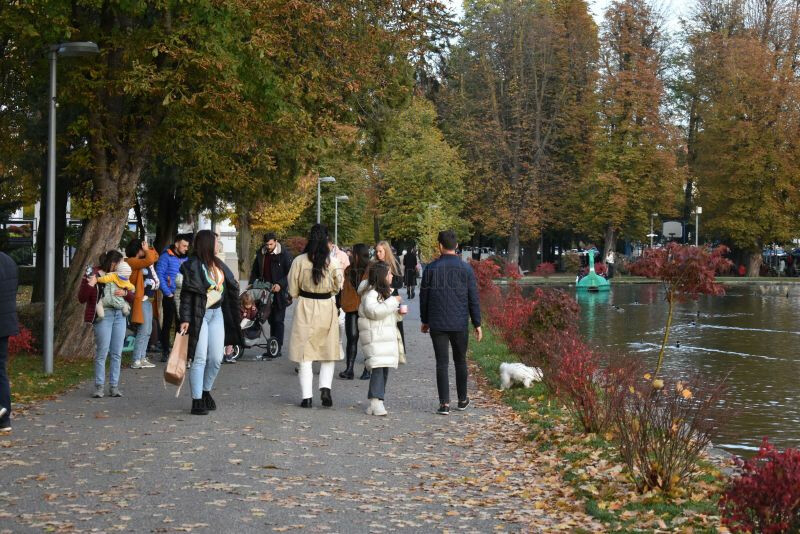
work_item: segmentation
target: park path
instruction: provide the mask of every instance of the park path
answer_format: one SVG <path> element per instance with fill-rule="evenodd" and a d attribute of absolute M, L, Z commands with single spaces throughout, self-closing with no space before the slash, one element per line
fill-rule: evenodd
<path fill-rule="evenodd" d="M 173 386 L 165 390 L 161 378 L 163 364 L 144 370 L 123 369 L 121 383 L 124 398 L 90 399 L 90 382 L 15 419 L 13 435 L 0 438 L 0 532 L 344 532 L 536 532 L 602 530 L 580 511 L 581 506 L 556 471 L 557 458 L 538 453 L 520 437 L 526 432 L 507 407 L 498 403 L 490 391 L 481 392 L 471 383 L 472 409 L 445 417 L 432 413 L 437 406 L 431 341 L 419 332 L 418 300 L 414 299 L 406 325 L 409 364 L 390 374 L 386 403 L 389 415 L 383 418 L 365 416 L 367 381 L 333 381 L 334 408 L 319 408 L 318 397 L 312 410 L 298 408 L 299 390 L 293 364 L 285 358 L 270 362 L 245 361 L 222 367 L 214 394 L 219 409 L 206 417 L 189 415 L 188 386 L 176 400 Z"/>

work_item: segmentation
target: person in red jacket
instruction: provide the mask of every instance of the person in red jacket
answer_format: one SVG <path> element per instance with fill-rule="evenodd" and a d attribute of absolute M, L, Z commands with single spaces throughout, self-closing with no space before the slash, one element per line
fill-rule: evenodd
<path fill-rule="evenodd" d="M 95 341 L 94 369 L 95 379 L 94 398 L 102 398 L 105 393 L 105 363 L 108 355 L 111 355 L 110 375 L 109 379 L 110 387 L 109 393 L 111 397 L 122 397 L 119 387 L 122 348 L 124 344 L 126 329 L 126 319 L 122 310 L 106 309 L 102 319 L 96 317 L 96 307 L 98 300 L 103 296 L 102 285 L 97 283 L 97 276 L 103 274 L 114 271 L 123 258 L 122 254 L 116 250 L 110 250 L 100 256 L 99 265 L 89 267 L 81 282 L 78 294 L 79 303 L 85 304 L 84 321 L 93 325 Z M 132 305 L 134 300 L 134 294 L 120 288 L 115 294 L 124 298 Z"/>

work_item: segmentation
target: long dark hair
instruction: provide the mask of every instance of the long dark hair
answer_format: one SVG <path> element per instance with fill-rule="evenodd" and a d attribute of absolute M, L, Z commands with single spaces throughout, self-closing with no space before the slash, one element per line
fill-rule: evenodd
<path fill-rule="evenodd" d="M 315 284 L 319 284 L 323 278 L 324 272 L 328 267 L 330 255 L 330 250 L 328 244 L 328 232 L 327 227 L 323 224 L 317 223 L 311 227 L 308 240 L 304 252 L 312 263 L 313 267 L 312 272 L 312 279 Z"/>
<path fill-rule="evenodd" d="M 349 269 L 349 279 L 353 287 L 357 289 L 359 284 L 370 264 L 369 248 L 366 244 L 358 243 L 353 246 L 352 255 L 353 253 L 353 260 Z"/>
<path fill-rule="evenodd" d="M 122 254 L 119 250 L 112 249 L 100 255 L 98 263 L 99 268 L 103 271 L 107 273 L 111 272 L 113 264 L 118 263 L 124 258 Z"/>
<path fill-rule="evenodd" d="M 216 256 L 216 251 L 215 244 L 217 239 L 215 233 L 210 230 L 200 230 L 195 236 L 193 244 L 193 254 L 208 268 L 215 266 L 220 269 L 222 269 L 221 261 Z"/>
<path fill-rule="evenodd" d="M 392 287 L 386 281 L 387 276 L 391 269 L 387 263 L 379 261 L 372 264 L 369 269 L 368 282 L 369 286 L 378 293 L 382 300 L 388 299 L 391 295 L 393 291 Z"/>

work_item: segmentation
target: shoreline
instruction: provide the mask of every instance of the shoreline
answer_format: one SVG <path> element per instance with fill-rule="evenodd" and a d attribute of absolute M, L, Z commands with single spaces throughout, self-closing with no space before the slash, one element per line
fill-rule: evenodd
<path fill-rule="evenodd" d="M 770 278 L 722 277 L 717 277 L 717 281 L 724 285 L 742 285 L 765 286 L 794 285 L 800 285 L 800 277 Z M 519 286 L 575 286 L 575 276 L 563 275 L 556 275 L 547 277 L 525 276 L 515 281 Z M 636 285 L 659 284 L 659 281 L 643 277 L 629 276 L 616 276 L 610 280 L 610 285 Z M 495 284 L 502 286 L 509 285 L 510 281 L 506 278 L 494 280 Z"/>

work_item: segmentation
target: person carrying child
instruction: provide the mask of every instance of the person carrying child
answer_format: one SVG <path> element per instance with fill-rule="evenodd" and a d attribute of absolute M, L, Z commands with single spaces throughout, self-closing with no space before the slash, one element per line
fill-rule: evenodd
<path fill-rule="evenodd" d="M 115 270 L 106 274 L 97 277 L 97 283 L 103 284 L 103 294 L 96 304 L 96 318 L 103 319 L 105 315 L 105 308 L 110 308 L 122 311 L 122 314 L 127 317 L 130 313 L 131 309 L 130 305 L 123 296 L 119 296 L 119 290 L 124 290 L 131 293 L 135 292 L 135 287 L 130 281 L 130 277 L 132 270 L 128 263 L 124 261 L 120 261 L 116 266 Z"/>
<path fill-rule="evenodd" d="M 389 265 L 383 261 L 372 264 L 368 274 L 368 279 L 360 284 L 361 303 L 358 312 L 359 337 L 366 360 L 365 366 L 371 373 L 368 397 L 370 404 L 366 411 L 368 415 L 385 416 L 387 412 L 383 403 L 389 368 L 397 368 L 399 363 L 405 363 L 405 354 L 402 338 L 397 324 L 407 312 L 407 306 L 401 306 L 402 296 L 392 296 L 393 289 L 392 285 L 393 273 Z"/>

